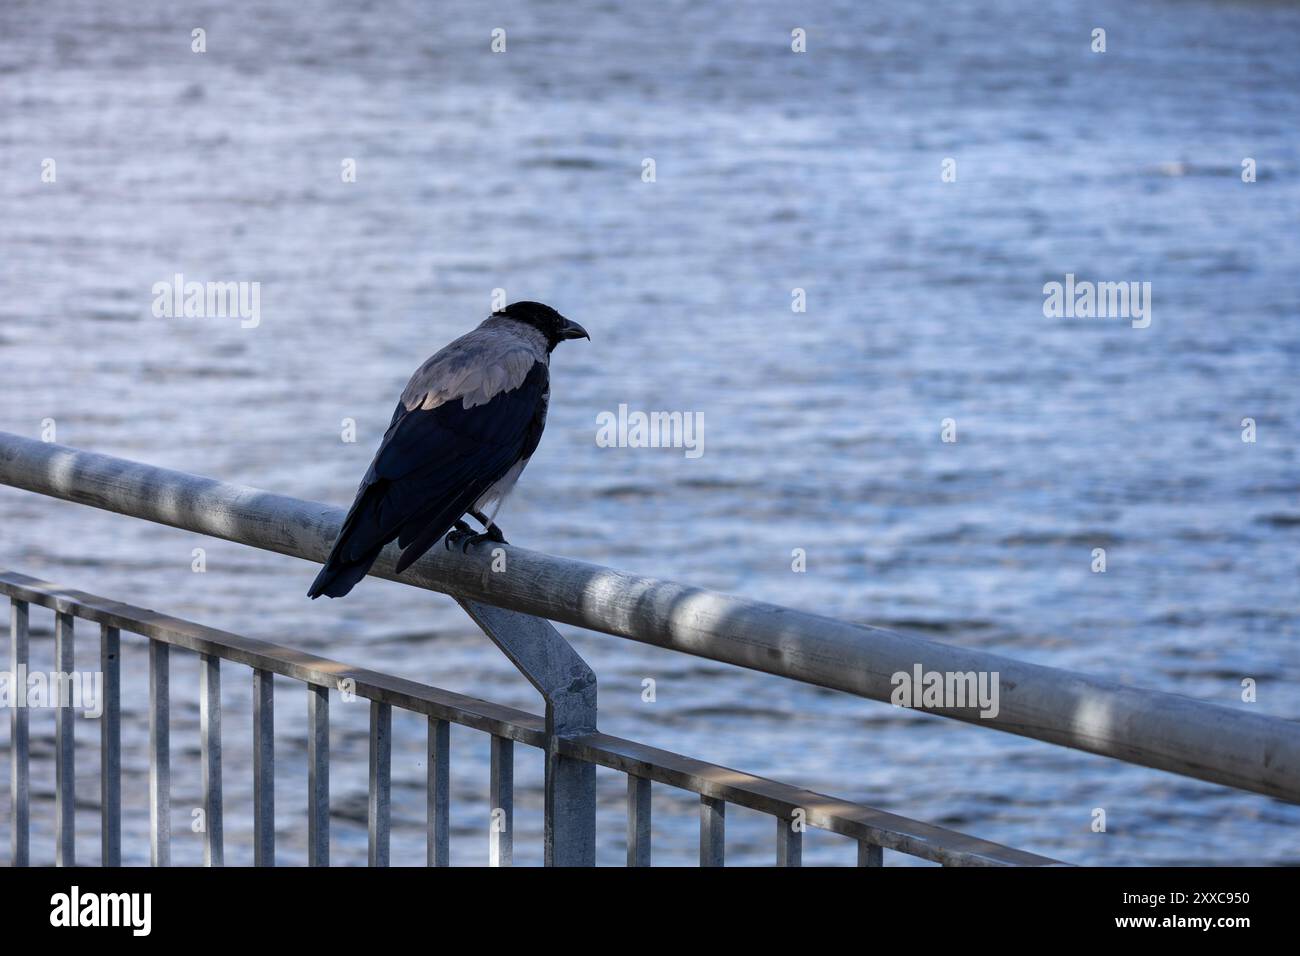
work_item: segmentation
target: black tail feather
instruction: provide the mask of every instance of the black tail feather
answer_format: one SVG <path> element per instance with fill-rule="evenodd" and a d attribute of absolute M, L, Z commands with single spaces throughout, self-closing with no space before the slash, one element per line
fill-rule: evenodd
<path fill-rule="evenodd" d="M 367 507 L 355 523 L 350 518 L 333 547 L 329 556 L 308 592 L 313 599 L 323 594 L 330 597 L 343 597 L 366 575 L 387 544 L 401 535 L 400 544 L 404 545 L 395 569 L 400 574 L 440 540 L 470 505 L 479 491 L 474 487 L 443 508 L 407 522 L 401 529 L 390 532 L 381 542 L 353 558 L 346 557 L 354 549 L 359 527 L 367 531 L 373 522 L 373 508 Z"/>
<path fill-rule="evenodd" d="M 345 596 L 365 576 L 383 549 L 383 544 L 355 560 L 347 561 L 337 558 L 339 549 L 337 545 L 313 582 L 308 592 L 308 596 L 313 599 L 323 595 L 333 598 Z"/>

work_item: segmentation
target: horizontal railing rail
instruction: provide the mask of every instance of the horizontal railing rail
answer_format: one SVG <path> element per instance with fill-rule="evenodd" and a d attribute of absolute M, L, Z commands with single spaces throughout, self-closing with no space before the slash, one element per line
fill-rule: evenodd
<path fill-rule="evenodd" d="M 453 595 L 462 602 L 479 602 L 887 702 L 896 687 L 892 676 L 915 670 L 999 675 L 999 711 L 990 717 L 975 707 L 926 707 L 928 713 L 1300 803 L 1300 723 L 1004 657 L 976 649 L 956 647 L 694 587 L 649 578 L 506 545 L 510 574 L 487 573 L 490 559 L 486 549 L 464 555 L 436 548 L 398 577 L 393 572 L 398 551 L 390 546 L 375 564 L 372 574 Z M 343 509 L 0 432 L 0 483 L 316 562 L 323 561 L 343 519 Z"/>
<path fill-rule="evenodd" d="M 513 850 L 513 742 L 546 750 L 552 737 L 542 716 L 162 614 L 12 572 L 0 571 L 0 592 L 12 601 L 10 665 L 15 673 L 28 662 L 31 605 L 50 609 L 55 615 L 56 660 L 66 674 L 74 671 L 74 619 L 100 624 L 100 662 L 105 677 L 101 737 L 101 809 L 102 861 L 111 866 L 121 862 L 120 695 L 120 640 L 123 633 L 142 635 L 150 641 L 150 862 L 164 866 L 170 861 L 170 652 L 173 648 L 198 654 L 200 662 L 200 746 L 204 801 L 204 863 L 217 866 L 224 861 L 221 750 L 220 661 L 250 667 L 253 681 L 254 858 L 257 865 L 275 865 L 274 696 L 272 674 L 306 684 L 309 719 L 308 859 L 315 866 L 329 863 L 329 694 L 338 688 L 370 702 L 369 864 L 386 865 L 389 860 L 392 708 L 426 716 L 428 723 L 427 857 L 429 865 L 448 865 L 449 723 L 491 734 L 490 802 L 502 821 L 490 831 L 489 858 L 493 865 L 509 864 Z M 951 866 L 1051 866 L 1058 861 L 864 806 L 594 731 L 558 739 L 561 754 L 582 764 L 609 767 L 627 774 L 627 865 L 650 865 L 651 782 L 699 794 L 701 805 L 700 863 L 720 866 L 725 860 L 725 808 L 728 803 L 762 812 L 776 820 L 775 859 L 780 866 L 800 865 L 804 827 L 834 832 L 858 841 L 858 865 L 882 866 L 884 849 Z M 61 866 L 75 863 L 75 759 L 71 744 L 72 703 L 67 701 L 55 711 L 56 732 L 69 746 L 55 746 L 56 860 Z M 19 865 L 28 863 L 30 804 L 27 710 L 18 709 L 24 723 L 12 736 L 11 858 Z"/>

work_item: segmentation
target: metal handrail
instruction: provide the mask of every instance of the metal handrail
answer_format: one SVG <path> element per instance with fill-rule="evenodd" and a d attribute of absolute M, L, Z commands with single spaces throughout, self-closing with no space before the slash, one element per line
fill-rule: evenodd
<path fill-rule="evenodd" d="M 985 718 L 974 708 L 932 707 L 930 713 L 1150 767 L 1300 803 L 1300 723 L 1166 693 L 1122 685 L 1114 681 L 944 644 L 506 545 L 508 574 L 491 573 L 487 549 L 465 555 L 436 548 L 397 578 L 393 571 L 398 551 L 391 545 L 375 564 L 372 574 L 483 603 L 883 701 L 891 700 L 894 674 L 914 671 L 998 673 L 1000 690 L 999 713 Z M 323 561 L 343 519 L 343 509 L 0 432 L 0 483 L 312 561 Z"/>
<path fill-rule="evenodd" d="M 429 736 L 428 858 L 431 865 L 448 865 L 448 722 L 491 734 L 493 764 L 492 807 L 513 811 L 512 743 L 517 742 L 546 750 L 554 738 L 545 719 L 534 714 L 203 625 L 8 571 L 0 571 L 0 592 L 13 602 L 13 668 L 26 664 L 29 605 L 49 608 L 56 616 L 56 641 L 67 673 L 72 670 L 73 619 L 99 623 L 105 682 L 101 811 L 105 865 L 120 864 L 120 633 L 139 634 L 150 641 L 150 765 L 151 863 L 168 864 L 170 835 L 169 652 L 172 647 L 200 655 L 200 736 L 205 816 L 204 863 L 219 866 L 224 856 L 222 842 L 220 661 L 251 667 L 255 691 L 254 760 L 254 853 L 258 866 L 275 864 L 272 674 L 308 685 L 311 779 L 329 780 L 328 692 L 341 687 L 371 704 L 369 832 L 371 866 L 388 863 L 392 707 L 427 717 Z M 650 859 L 649 784 L 654 781 L 700 795 L 703 820 L 722 813 L 728 802 L 775 817 L 779 865 L 799 865 L 802 830 L 790 824 L 793 820 L 857 840 L 859 865 L 880 866 L 883 848 L 950 866 L 1059 866 L 1055 860 L 865 806 L 593 731 L 557 739 L 560 753 L 579 764 L 612 768 L 628 775 L 628 865 L 647 865 Z M 61 866 L 74 863 L 74 754 L 56 747 L 56 845 Z M 28 791 L 25 786 L 28 760 L 25 728 L 13 749 L 15 807 L 11 825 L 14 860 L 27 864 Z M 327 785 L 308 787 L 309 860 L 318 866 L 329 861 L 329 798 Z M 511 826 L 493 833 L 492 860 L 498 865 L 511 859 Z M 702 839 L 701 859 L 724 860 L 721 828 Z M 65 703 L 54 715 L 69 742 L 72 707 Z"/>

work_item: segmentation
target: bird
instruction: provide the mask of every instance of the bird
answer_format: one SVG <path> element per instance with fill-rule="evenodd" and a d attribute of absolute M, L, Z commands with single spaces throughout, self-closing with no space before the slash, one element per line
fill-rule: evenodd
<path fill-rule="evenodd" d="M 324 564 L 308 591 L 308 597 L 344 597 L 365 576 L 386 545 L 396 539 L 401 550 L 395 571 L 400 574 L 442 538 L 449 549 L 459 544 L 463 553 L 480 541 L 506 542 L 495 520 L 502 504 L 538 446 L 543 433 L 549 401 L 549 365 L 551 353 L 561 341 L 591 338 L 584 328 L 543 303 L 520 300 L 494 312 L 475 329 L 449 343 L 421 365 L 411 377 Z M 468 514 L 484 528 L 476 533 L 463 519 Z"/>

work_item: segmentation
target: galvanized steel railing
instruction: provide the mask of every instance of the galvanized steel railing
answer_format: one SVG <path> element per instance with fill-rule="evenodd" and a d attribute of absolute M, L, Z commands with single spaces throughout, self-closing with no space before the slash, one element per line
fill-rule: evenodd
<path fill-rule="evenodd" d="M 203 859 L 206 866 L 223 864 L 222 740 L 220 694 L 222 660 L 250 667 L 253 681 L 254 865 L 275 864 L 274 674 L 305 683 L 308 715 L 308 864 L 328 865 L 330 856 L 329 693 L 341 687 L 370 702 L 368 860 L 373 867 L 389 862 L 392 708 L 424 715 L 428 721 L 427 863 L 445 867 L 449 860 L 449 724 L 460 724 L 491 734 L 489 802 L 498 818 L 490 829 L 489 865 L 510 865 L 513 846 L 513 743 L 539 747 L 570 770 L 547 768 L 545 824 L 548 863 L 587 864 L 594 862 L 594 771 L 597 764 L 627 773 L 627 864 L 650 865 L 651 783 L 656 782 L 700 794 L 700 865 L 725 863 L 725 812 L 727 803 L 754 809 L 775 818 L 777 865 L 800 866 L 804 826 L 837 832 L 857 841 L 859 865 L 881 866 L 885 848 L 946 865 L 1044 865 L 1054 860 L 594 731 L 557 736 L 544 718 L 532 714 L 53 585 L 13 572 L 2 572 L 0 589 L 11 601 L 10 673 L 26 669 L 29 659 L 29 608 L 34 604 L 54 611 L 55 666 L 67 674 L 74 670 L 74 619 L 100 625 L 100 665 L 104 678 L 101 730 L 101 849 L 103 865 L 121 865 L 120 646 L 122 632 L 140 634 L 149 640 L 149 800 L 151 864 L 165 867 L 170 861 L 170 652 L 174 646 L 199 655 L 200 753 L 205 822 Z M 55 840 L 57 865 L 75 864 L 73 702 L 68 698 L 55 709 Z M 16 707 L 11 713 L 11 860 L 16 866 L 29 863 L 29 710 Z"/>
<path fill-rule="evenodd" d="M 462 554 L 435 549 L 397 578 L 393 547 L 382 555 L 371 573 L 453 595 L 543 695 L 548 713 L 540 737 L 531 736 L 537 719 L 476 701 L 496 714 L 493 781 L 502 792 L 510 786 L 508 741 L 527 739 L 547 751 L 547 862 L 589 862 L 593 857 L 594 764 L 600 763 L 693 790 L 702 796 L 702 860 L 719 859 L 724 803 L 766 804 L 783 813 L 803 807 L 790 792 L 772 798 L 768 780 L 735 790 L 680 769 L 680 758 L 595 733 L 595 677 L 549 622 L 559 621 L 875 699 L 890 700 L 894 675 L 921 666 L 927 671 L 1000 674 L 999 712 L 988 718 L 972 707 L 933 707 L 935 714 L 1300 803 L 1300 725 L 1287 721 L 863 626 L 515 548 L 507 547 L 509 573 L 491 573 L 486 552 Z M 323 561 L 343 518 L 341 509 L 0 432 L 0 483 L 314 561 Z M 981 843 L 975 855 L 929 843 L 947 831 L 918 831 L 922 825 L 837 802 L 843 816 L 825 816 L 823 826 L 853 836 L 868 847 L 884 846 L 943 862 L 1009 862 L 1004 849 Z M 475 724 L 484 713 L 428 710 L 440 692 L 373 674 L 377 776 L 386 774 L 387 706 L 395 703 L 442 720 Z M 308 669 L 295 676 L 311 685 L 315 754 L 328 754 L 319 730 L 327 719 L 327 687 Z M 208 656 L 203 698 L 213 702 L 220 658 L 237 659 L 218 641 L 195 649 Z M 314 795 L 310 823 L 317 835 L 329 826 L 325 801 Z M 159 647 L 157 694 L 165 696 L 165 654 L 170 638 L 149 635 Z M 386 814 L 387 794 L 372 794 L 378 817 Z M 312 782 L 313 795 L 329 786 L 323 769 Z M 643 805 L 644 790 L 630 786 L 633 809 Z M 270 656 L 254 669 L 280 673 Z M 205 752 L 205 767 L 220 758 L 218 750 Z M 269 714 L 269 686 L 258 688 Z M 789 860 L 799 852 L 791 844 L 781 851 Z M 887 828 L 862 821 L 890 818 Z M 408 703 L 385 695 L 413 693 Z M 60 615 L 80 614 L 74 601 Z M 237 648 L 248 640 L 224 634 Z M 671 774 L 654 761 L 670 759 Z M 65 728 L 58 747 L 70 746 Z M 220 722 L 209 706 L 209 724 Z"/>

